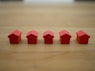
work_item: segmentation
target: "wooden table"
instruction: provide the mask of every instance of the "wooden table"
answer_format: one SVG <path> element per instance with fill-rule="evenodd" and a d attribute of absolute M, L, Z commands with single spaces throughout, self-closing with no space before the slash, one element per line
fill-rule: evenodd
<path fill-rule="evenodd" d="M 47 5 L 38 5 L 18 3 L 0 3 L 0 71 L 95 71 L 95 3 L 77 3 L 73 4 Z M 81 29 L 85 31 L 89 34 L 91 35 L 91 37 L 88 45 L 81 45 L 76 42 L 76 32 Z M 15 44 L 13 45 L 9 44 L 8 35 L 11 32 L 16 29 L 18 29 L 22 31 L 22 39 L 21 43 L 17 45 Z M 70 45 L 61 45 L 59 42 L 59 31 L 61 30 L 64 29 L 68 30 L 71 34 L 72 36 Z M 38 42 L 39 43 L 35 45 L 31 45 L 27 44 L 27 42 L 26 35 L 29 30 L 31 30 L 34 29 L 38 31 L 39 33 Z M 49 29 L 53 31 L 54 31 L 55 35 L 54 42 L 55 43 L 51 45 L 47 45 L 43 43 L 42 35 L 45 30 Z"/>

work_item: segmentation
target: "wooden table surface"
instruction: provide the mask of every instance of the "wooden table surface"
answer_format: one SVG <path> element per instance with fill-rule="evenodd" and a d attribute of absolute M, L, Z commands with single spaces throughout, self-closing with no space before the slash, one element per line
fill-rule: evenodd
<path fill-rule="evenodd" d="M 0 3 L 0 71 L 95 71 L 95 3 L 81 3 L 57 5 L 38 5 L 18 3 Z M 22 39 L 21 43 L 16 45 L 16 44 L 13 45 L 9 44 L 8 34 L 14 30 L 17 29 L 18 29 L 22 31 Z M 76 31 L 81 30 L 81 29 L 87 32 L 91 37 L 89 41 L 89 44 L 85 45 L 81 45 L 76 42 Z M 59 42 L 59 36 L 58 32 L 63 29 L 64 29 L 68 30 L 71 34 L 72 35 L 71 42 L 69 45 L 61 45 Z M 39 31 L 38 44 L 35 45 L 31 44 L 32 45 L 27 44 L 27 42 L 26 35 L 29 30 L 33 30 L 32 29 Z M 47 45 L 43 43 L 43 40 L 42 35 L 45 30 L 48 30 L 49 29 L 55 32 L 54 44 L 50 45 Z"/>

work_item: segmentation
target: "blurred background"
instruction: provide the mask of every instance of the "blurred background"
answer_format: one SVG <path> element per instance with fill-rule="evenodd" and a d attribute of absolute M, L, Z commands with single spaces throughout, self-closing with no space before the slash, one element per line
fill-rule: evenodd
<path fill-rule="evenodd" d="M 11 26 L 13 27 L 14 25 L 14 28 L 11 28 L 9 29 L 12 30 L 17 29 L 18 27 L 23 31 L 23 30 L 21 29 L 22 25 L 29 27 L 28 29 L 24 30 L 25 31 L 27 31 L 32 28 L 30 27 L 30 26 L 35 29 L 37 27 L 40 27 L 36 29 L 39 30 L 39 28 L 43 30 L 41 27 L 44 26 L 43 28 L 46 29 L 48 29 L 47 25 L 48 27 L 49 25 L 49 29 L 52 29 L 52 27 L 59 27 L 60 30 L 60 27 L 65 27 L 63 28 L 71 27 L 69 28 L 75 27 L 73 26 L 74 24 L 76 28 L 77 27 L 85 27 L 85 25 L 89 27 L 94 27 L 94 25 L 95 19 L 92 17 L 95 17 L 95 3 L 94 5 L 95 0 L 0 0 L 0 18 L 1 20 L 0 25 L 4 26 L 8 26 L 8 28 L 10 23 L 10 28 Z M 24 28 L 26 28 L 25 26 Z M 14 22 L 15 21 L 17 22 Z"/>
<path fill-rule="evenodd" d="M 13 1 L 19 1 L 27 3 L 48 3 L 46 2 L 51 3 L 67 3 L 65 2 L 70 3 L 80 1 L 95 1 L 95 0 L 0 0 L 0 2 L 4 2 L 8 1 L 6 2 Z"/>

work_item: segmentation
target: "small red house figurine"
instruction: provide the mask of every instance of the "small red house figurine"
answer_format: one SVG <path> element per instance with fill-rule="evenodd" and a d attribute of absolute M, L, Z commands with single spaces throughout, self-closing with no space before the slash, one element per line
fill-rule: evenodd
<path fill-rule="evenodd" d="M 69 44 L 70 42 L 70 40 L 71 36 L 69 32 L 65 30 L 63 30 L 59 32 L 60 39 L 60 43 L 63 44 Z"/>
<path fill-rule="evenodd" d="M 28 41 L 28 44 L 36 44 L 37 42 L 38 32 L 34 30 L 32 30 L 28 32 L 26 37 Z"/>
<path fill-rule="evenodd" d="M 18 30 L 13 31 L 10 35 L 9 33 L 8 37 L 11 44 L 18 44 L 21 40 L 21 32 Z"/>
<path fill-rule="evenodd" d="M 77 32 L 76 31 L 77 39 L 78 43 L 83 44 L 88 44 L 88 41 L 90 37 L 87 33 L 82 30 L 81 30 Z"/>
<path fill-rule="evenodd" d="M 52 31 L 48 30 L 43 33 L 44 43 L 47 44 L 53 44 L 54 33 Z"/>

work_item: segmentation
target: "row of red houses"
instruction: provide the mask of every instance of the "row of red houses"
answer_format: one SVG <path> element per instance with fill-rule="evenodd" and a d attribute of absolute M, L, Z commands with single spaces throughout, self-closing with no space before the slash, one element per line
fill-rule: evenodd
<path fill-rule="evenodd" d="M 85 32 L 83 30 L 79 30 L 81 31 L 76 32 L 77 38 L 76 38 L 78 43 L 83 44 L 88 44 L 88 43 L 90 36 L 91 35 L 89 35 Z M 20 42 L 21 40 L 21 35 L 22 33 L 18 30 L 13 31 L 12 33 L 8 35 L 10 43 L 12 44 L 16 44 Z M 38 32 L 34 30 L 32 30 L 28 32 L 26 36 L 28 44 L 36 44 L 38 39 Z M 63 44 L 69 44 L 70 43 L 71 35 L 67 30 L 63 30 L 59 32 L 60 39 L 60 43 Z M 43 33 L 44 43 L 47 44 L 53 44 L 54 33 L 52 31 L 48 30 Z"/>

